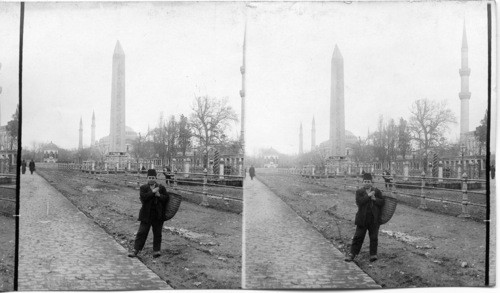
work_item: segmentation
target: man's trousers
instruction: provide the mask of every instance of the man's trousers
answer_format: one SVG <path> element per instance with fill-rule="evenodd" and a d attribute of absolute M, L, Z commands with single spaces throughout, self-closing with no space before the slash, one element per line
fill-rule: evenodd
<path fill-rule="evenodd" d="M 352 241 L 351 252 L 354 255 L 358 255 L 361 249 L 367 229 L 369 233 L 370 243 L 370 256 L 377 255 L 378 239 L 378 235 L 380 224 L 371 224 L 364 227 L 356 226 L 356 230 Z"/>
<path fill-rule="evenodd" d="M 162 233 L 162 229 L 164 221 L 157 220 L 155 221 L 148 221 L 150 222 L 141 221 L 140 224 L 139 229 L 136 236 L 134 247 L 135 251 L 141 251 L 143 248 L 147 239 L 150 228 L 152 227 L 153 233 L 153 251 L 157 252 L 161 250 Z"/>

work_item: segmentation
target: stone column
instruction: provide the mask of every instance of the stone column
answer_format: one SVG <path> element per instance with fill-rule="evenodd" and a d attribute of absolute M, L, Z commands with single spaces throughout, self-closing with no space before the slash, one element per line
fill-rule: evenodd
<path fill-rule="evenodd" d="M 463 178 L 462 177 L 462 165 L 460 161 L 457 165 L 457 174 L 459 179 Z"/>
<path fill-rule="evenodd" d="M 409 165 L 408 161 L 405 161 L 403 164 L 403 179 L 404 181 L 408 181 L 409 177 Z"/>
<path fill-rule="evenodd" d="M 127 163 L 127 169 L 130 173 L 131 165 L 130 161 L 129 160 Z"/>
<path fill-rule="evenodd" d="M 220 158 L 219 163 L 219 179 L 224 179 L 224 159 L 222 158 Z"/>
<path fill-rule="evenodd" d="M 185 160 L 184 169 L 184 177 L 189 177 L 190 167 L 190 160 L 191 162 L 190 158 L 186 158 Z"/>
<path fill-rule="evenodd" d="M 443 182 L 443 165 L 442 161 L 439 161 L 438 166 L 438 182 Z"/>

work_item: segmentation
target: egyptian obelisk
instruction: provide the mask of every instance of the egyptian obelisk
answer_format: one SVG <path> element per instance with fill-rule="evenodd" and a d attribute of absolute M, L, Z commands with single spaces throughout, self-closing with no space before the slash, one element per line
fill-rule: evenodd
<path fill-rule="evenodd" d="M 109 152 L 125 152 L 125 56 L 119 41 L 117 41 L 113 55 L 112 72 L 112 81 L 111 104 L 110 127 L 110 139 Z"/>
<path fill-rule="evenodd" d="M 343 58 L 337 45 L 335 45 L 331 63 L 331 89 L 330 112 L 330 132 L 331 154 L 333 156 L 345 156 L 345 123 L 344 100 L 344 73 Z"/>
<path fill-rule="evenodd" d="M 460 67 L 459 72 L 461 79 L 461 92 L 459 93 L 459 97 L 461 101 L 460 127 L 460 140 L 464 140 L 466 132 L 469 132 L 469 102 L 471 95 L 469 91 L 469 78 L 471 70 L 468 66 L 468 50 L 467 37 L 466 35 L 465 22 L 463 28 L 463 33 L 461 53 L 461 69 Z"/>

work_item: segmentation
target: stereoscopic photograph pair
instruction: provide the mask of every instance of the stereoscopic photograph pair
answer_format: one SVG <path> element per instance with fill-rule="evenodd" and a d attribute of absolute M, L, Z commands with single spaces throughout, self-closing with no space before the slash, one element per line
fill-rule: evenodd
<path fill-rule="evenodd" d="M 111 291 L 184 289 L 329 289 L 365 289 L 443 287 L 490 287 L 496 285 L 496 202 L 495 198 L 496 108 L 496 3 L 492 1 L 404 1 L 190 2 L 1 2 L 0 12 L 0 291 Z"/>

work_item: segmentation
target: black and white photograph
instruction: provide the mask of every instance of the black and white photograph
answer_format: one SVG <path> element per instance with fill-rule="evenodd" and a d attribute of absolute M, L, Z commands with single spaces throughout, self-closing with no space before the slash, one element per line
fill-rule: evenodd
<path fill-rule="evenodd" d="M 479 287 L 495 285 L 494 218 L 489 223 L 488 208 L 494 216 L 494 206 L 489 201 L 489 182 L 494 186 L 495 138 L 491 127 L 496 107 L 494 92 L 488 93 L 488 4 L 495 18 L 496 4 L 488 1 L 350 2 L 300 2 L 254 3 L 248 11 L 247 44 L 247 100 L 246 163 L 250 171 L 244 186 L 244 263 L 243 288 L 250 289 L 346 289 L 439 287 Z M 492 62 L 493 80 L 496 80 L 495 67 Z"/>
<path fill-rule="evenodd" d="M 477 290 L 496 286 L 496 202 L 497 62 L 497 8 L 495 0 L 433 1 L 162 1 L 55 1 L 0 2 L 0 291 L 75 291 L 242 290 L 362 290 L 366 289 Z"/>
<path fill-rule="evenodd" d="M 22 156 L 20 207 L 18 287 L 21 291 L 36 291 L 200 289 L 241 289 L 243 178 L 244 174 L 242 124 L 242 78 L 245 23 L 243 3 L 109 2 L 65 3 L 35 3 L 25 3 L 24 14 Z"/>
<path fill-rule="evenodd" d="M 19 93 L 19 46 L 20 36 L 19 32 L 20 22 L 20 3 L 0 3 L 0 10 L 0 132 L 0 291 L 14 291 L 15 267 L 15 239 L 16 223 L 14 215 L 16 214 L 16 178 L 18 145 L 19 113 L 18 109 Z"/>

